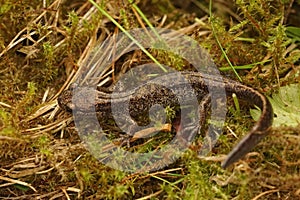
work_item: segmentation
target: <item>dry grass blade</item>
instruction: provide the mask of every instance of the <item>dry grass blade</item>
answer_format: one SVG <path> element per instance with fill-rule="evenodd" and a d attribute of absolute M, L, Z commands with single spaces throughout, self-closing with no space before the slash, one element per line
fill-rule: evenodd
<path fill-rule="evenodd" d="M 266 195 L 271 193 L 275 193 L 279 191 L 278 189 L 276 189 L 272 190 L 266 191 L 258 195 L 251 200 L 257 200 L 262 197 Z"/>
<path fill-rule="evenodd" d="M 17 138 L 13 137 L 5 136 L 0 135 L 0 140 L 5 140 L 18 141 L 22 142 L 24 140 Z"/>
<path fill-rule="evenodd" d="M 0 102 L 0 105 L 8 108 L 12 108 L 12 106 L 6 103 L 2 102 Z"/>
<path fill-rule="evenodd" d="M 25 40 L 26 38 L 31 36 L 37 33 L 35 31 L 31 32 L 28 34 L 27 32 L 29 31 L 28 27 L 26 27 L 20 31 L 11 41 L 4 49 L 0 54 L 0 58 L 1 57 L 8 51 L 14 47 L 18 44 Z M 56 0 L 47 8 L 50 9 L 56 10 L 59 6 L 61 4 L 61 0 Z M 47 14 L 47 10 L 45 10 L 37 17 L 30 23 L 35 24 L 40 20 Z M 25 35 L 25 38 L 24 36 L 20 38 L 21 35 Z"/>
<path fill-rule="evenodd" d="M 151 199 L 157 196 L 163 192 L 163 190 L 160 190 L 154 193 L 140 198 L 136 199 L 137 200 L 142 200 Z"/>
<path fill-rule="evenodd" d="M 29 184 L 25 182 L 9 178 L 1 176 L 0 175 L 0 179 L 11 183 L 13 184 L 17 184 L 22 185 L 26 187 L 28 187 L 34 191 L 35 192 L 37 192 L 37 190 Z"/>

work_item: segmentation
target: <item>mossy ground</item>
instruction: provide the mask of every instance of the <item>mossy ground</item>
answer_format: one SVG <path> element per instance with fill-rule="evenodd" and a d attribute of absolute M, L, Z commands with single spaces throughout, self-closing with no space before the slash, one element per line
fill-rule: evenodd
<path fill-rule="evenodd" d="M 83 58 L 95 43 L 96 39 L 102 42 L 108 35 L 121 32 L 87 1 L 36 1 L 15 1 L 9 0 L 0 2 L 0 131 L 0 199 L 7 199 L 300 199 L 300 127 L 274 128 L 271 134 L 243 159 L 226 170 L 221 169 L 219 155 L 223 155 L 230 151 L 236 140 L 232 131 L 240 138 L 253 125 L 247 106 L 242 106 L 240 115 L 232 106 L 229 112 L 225 130 L 211 156 L 201 161 L 193 150 L 187 151 L 184 156 L 168 167 L 152 173 L 131 175 L 106 167 L 95 159 L 83 146 L 74 126 L 71 115 L 60 110 L 56 101 L 58 95 L 81 65 Z M 208 1 L 188 1 L 184 4 L 176 0 L 151 1 L 147 0 L 136 3 L 153 25 L 182 31 L 196 40 L 209 51 L 216 64 L 226 76 L 237 79 L 221 51 L 215 36 L 217 37 L 231 63 L 239 68 L 238 73 L 245 84 L 252 86 L 262 92 L 269 95 L 277 91 L 280 86 L 299 82 L 299 37 L 287 37 L 286 26 L 300 27 L 299 17 L 300 9 L 300 1 L 219 1 L 213 2 L 213 16 L 208 20 Z M 145 24 L 133 5 L 125 1 L 113 1 L 107 0 L 99 4 L 126 29 L 141 27 Z M 146 56 L 137 51 L 124 57 L 116 63 L 113 76 L 118 76 L 123 67 L 132 67 L 148 60 Z M 172 54 L 166 58 L 166 52 L 153 52 L 159 61 L 175 67 L 182 67 L 182 61 Z"/>

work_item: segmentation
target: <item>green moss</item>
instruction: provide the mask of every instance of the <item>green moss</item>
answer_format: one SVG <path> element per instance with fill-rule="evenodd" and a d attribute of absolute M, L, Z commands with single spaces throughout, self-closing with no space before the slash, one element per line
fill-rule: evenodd
<path fill-rule="evenodd" d="M 140 198 L 165 199 L 252 199 L 272 188 L 277 188 L 279 192 L 266 194 L 262 198 L 297 198 L 296 194 L 299 187 L 299 168 L 297 164 L 299 159 L 299 127 L 290 128 L 286 127 L 277 129 L 254 149 L 255 153 L 225 171 L 221 169 L 218 161 L 200 160 L 195 151 L 189 150 L 176 162 L 156 172 L 141 174 L 128 174 L 108 168 L 91 155 L 83 146 L 71 122 L 65 127 L 66 119 L 71 115 L 52 109 L 56 94 L 71 71 L 78 68 L 78 60 L 87 49 L 91 38 L 97 36 L 100 41 L 118 30 L 99 12 L 92 11 L 89 3 L 80 0 L 63 2 L 59 1 L 46 1 L 46 9 L 41 1 L 6 1 L 0 4 L 0 54 L 0 118 L 1 176 L 8 177 L 10 172 L 19 172 L 24 175 L 23 170 L 42 167 L 39 171 L 16 179 L 29 183 L 39 192 L 35 193 L 23 185 L 1 187 L 1 197 L 14 195 L 19 196 L 26 195 L 30 198 L 37 198 L 36 194 L 45 195 L 61 193 L 62 188 L 66 190 L 69 196 L 74 199 L 80 194 L 80 198 L 101 199 L 136 199 Z M 239 0 L 233 5 L 230 1 L 226 6 L 232 13 L 227 13 L 222 4 L 215 4 L 213 8 L 214 12 L 210 19 L 214 27 L 214 33 L 218 38 L 227 56 L 245 83 L 267 93 L 273 92 L 277 86 L 299 81 L 299 40 L 284 23 L 290 1 L 270 1 L 266 0 L 248 1 Z M 134 2 L 154 26 L 161 25 L 173 29 L 185 28 L 195 22 L 195 15 L 174 7 L 171 0 L 158 1 L 140 1 Z M 221 135 L 217 145 L 210 156 L 228 153 L 237 140 L 253 125 L 248 112 L 248 107 L 239 102 L 240 106 L 239 111 L 230 107 L 226 125 L 232 129 L 238 138 L 228 134 Z M 218 67 L 228 67 L 228 63 L 217 44 L 208 20 L 204 19 L 200 25 L 187 31 L 187 35 L 191 35 L 204 47 L 208 50 Z M 133 10 L 132 2 L 114 1 L 102 1 L 102 8 L 106 10 L 127 30 L 141 26 Z M 174 133 L 161 132 L 148 140 L 139 139 L 127 150 L 136 152 L 146 152 L 163 147 L 174 137 Z M 150 62 L 149 58 L 136 51 L 123 56 L 111 69 L 117 77 L 120 71 L 142 63 Z M 189 68 L 184 60 L 173 53 L 157 50 L 149 50 L 162 63 L 178 70 Z M 51 107 L 34 120 L 29 120 L 38 110 L 47 106 Z M 171 119 L 175 118 L 174 108 L 166 108 L 167 116 Z M 97 137 L 90 137 L 89 140 L 95 142 L 94 154 L 98 152 Z M 192 144 L 191 149 L 200 149 L 201 139 Z M 81 193 L 69 192 L 70 187 L 79 189 Z M 233 75 L 227 71 L 225 75 Z M 300 4 L 295 1 L 293 6 Z M 110 131 L 116 135 L 115 130 Z"/>

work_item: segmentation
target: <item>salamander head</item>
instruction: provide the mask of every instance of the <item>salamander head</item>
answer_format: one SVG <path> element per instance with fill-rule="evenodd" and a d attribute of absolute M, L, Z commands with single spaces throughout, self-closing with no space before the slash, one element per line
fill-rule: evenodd
<path fill-rule="evenodd" d="M 72 99 L 73 91 L 70 89 L 63 91 L 58 98 L 58 103 L 59 107 L 65 111 L 69 112 L 73 112 L 71 111 L 76 108 L 75 107 L 74 103 L 72 103 Z"/>
<path fill-rule="evenodd" d="M 60 107 L 61 108 L 65 111 L 70 112 L 77 110 L 75 111 L 89 112 L 93 112 L 95 108 L 95 102 L 96 96 L 97 94 L 95 89 L 90 87 L 70 87 L 70 89 L 63 91 L 58 98 L 58 103 Z"/>

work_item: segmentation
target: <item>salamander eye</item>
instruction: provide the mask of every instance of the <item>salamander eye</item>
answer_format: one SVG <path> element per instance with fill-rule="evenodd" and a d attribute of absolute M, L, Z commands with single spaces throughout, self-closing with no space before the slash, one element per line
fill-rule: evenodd
<path fill-rule="evenodd" d="M 78 84 L 76 83 L 71 83 L 69 87 L 70 90 L 72 90 L 78 87 Z"/>

